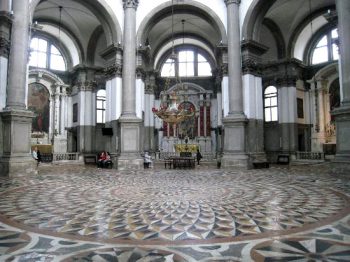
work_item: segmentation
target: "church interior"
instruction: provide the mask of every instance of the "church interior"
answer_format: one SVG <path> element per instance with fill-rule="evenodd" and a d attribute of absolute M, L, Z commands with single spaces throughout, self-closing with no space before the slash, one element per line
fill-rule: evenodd
<path fill-rule="evenodd" d="M 0 0 L 0 260 L 9 261 L 350 261 L 350 48 L 350 1 L 341 0 L 30 0 Z M 101 159 L 101 152 L 109 157 Z"/>

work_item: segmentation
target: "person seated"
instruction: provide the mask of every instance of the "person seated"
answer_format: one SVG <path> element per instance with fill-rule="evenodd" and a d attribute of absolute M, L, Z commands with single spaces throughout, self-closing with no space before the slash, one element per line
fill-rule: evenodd
<path fill-rule="evenodd" d="M 144 157 L 144 168 L 150 168 L 152 162 L 151 157 L 148 153 L 149 152 L 145 152 Z"/>
<path fill-rule="evenodd" d="M 112 162 L 111 157 L 109 152 L 106 152 L 105 156 L 105 160 L 103 162 L 103 167 L 108 167 L 112 168 L 113 163 Z"/>
<path fill-rule="evenodd" d="M 105 150 L 104 152 L 103 150 L 99 156 L 97 163 L 97 166 L 102 168 L 103 166 L 104 168 L 104 162 L 106 159 L 106 155 Z"/>

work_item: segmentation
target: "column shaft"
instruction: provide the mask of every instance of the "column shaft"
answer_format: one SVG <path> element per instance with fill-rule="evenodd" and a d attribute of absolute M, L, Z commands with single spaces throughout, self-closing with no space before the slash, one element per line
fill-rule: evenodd
<path fill-rule="evenodd" d="M 122 116 L 136 116 L 136 96 L 135 98 L 136 91 L 136 87 L 135 83 L 136 79 L 136 43 L 135 39 L 136 33 L 136 21 L 135 17 L 136 13 L 135 7 L 125 7 L 124 26 L 124 40 L 123 63 L 123 69 L 122 74 L 123 80 L 122 95 L 123 99 L 122 106 Z"/>
<path fill-rule="evenodd" d="M 342 104 L 345 106 L 350 106 L 350 73 L 349 75 L 350 69 L 350 49 L 348 48 L 350 44 L 350 1 L 346 0 L 337 0 L 336 3 L 339 22 L 338 28 L 339 32 L 340 48 L 341 77 L 342 83 L 341 82 L 342 90 Z"/>
<path fill-rule="evenodd" d="M 11 46 L 9 60 L 8 82 L 7 91 L 7 98 L 6 107 L 16 109 L 25 109 L 26 107 L 25 103 L 26 99 L 26 80 L 27 70 L 28 52 L 29 48 L 28 44 L 29 40 L 29 5 L 27 0 L 17 0 L 13 2 L 13 11 L 14 11 L 12 28 L 11 33 Z"/>
<path fill-rule="evenodd" d="M 239 115 L 243 114 L 243 105 L 242 86 L 241 63 L 241 52 L 240 39 L 239 16 L 239 1 L 227 1 L 227 21 L 228 33 L 228 56 L 229 96 L 229 114 L 234 115 L 238 114 Z"/>

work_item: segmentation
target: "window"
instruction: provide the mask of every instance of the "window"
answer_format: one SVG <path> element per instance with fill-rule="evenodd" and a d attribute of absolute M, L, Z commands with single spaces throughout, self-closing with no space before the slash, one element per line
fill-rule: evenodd
<path fill-rule="evenodd" d="M 299 118 L 303 119 L 304 117 L 303 99 L 301 98 L 297 98 L 297 114 L 298 118 Z"/>
<path fill-rule="evenodd" d="M 277 91 L 276 87 L 272 86 L 270 86 L 266 88 L 264 92 L 264 108 L 265 122 L 277 121 L 278 119 L 278 106 L 277 95 Z"/>
<path fill-rule="evenodd" d="M 96 122 L 99 123 L 105 123 L 105 117 L 106 99 L 106 91 L 101 89 L 101 90 L 98 91 L 96 97 Z"/>
<path fill-rule="evenodd" d="M 78 120 L 78 105 L 79 104 L 75 103 L 73 105 L 73 121 L 75 124 Z"/>
<path fill-rule="evenodd" d="M 30 46 L 31 50 L 29 64 L 30 66 L 42 68 L 46 68 L 54 70 L 65 71 L 66 69 L 66 64 L 64 59 L 61 53 L 57 47 L 48 41 L 44 39 L 38 38 L 32 38 Z"/>
<path fill-rule="evenodd" d="M 315 46 L 312 52 L 312 56 L 311 63 L 314 64 L 318 64 L 330 61 L 338 60 L 339 59 L 338 46 L 337 47 L 338 36 L 337 29 L 333 29 L 326 34 L 322 36 Z"/>
<path fill-rule="evenodd" d="M 161 71 L 161 77 L 172 77 L 176 76 L 185 77 L 202 76 L 200 77 L 207 76 L 212 76 L 210 64 L 204 56 L 196 50 L 192 50 L 178 50 L 176 53 L 177 60 L 172 59 L 168 58 L 162 66 Z"/>

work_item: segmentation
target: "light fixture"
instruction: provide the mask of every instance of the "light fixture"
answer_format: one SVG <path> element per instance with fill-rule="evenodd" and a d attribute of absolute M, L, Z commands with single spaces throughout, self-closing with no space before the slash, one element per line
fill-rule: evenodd
<path fill-rule="evenodd" d="M 164 121 L 170 124 L 177 124 L 181 122 L 194 116 L 195 112 L 194 111 L 179 107 L 178 102 L 178 93 L 179 89 L 183 89 L 183 85 L 179 76 L 177 76 L 175 71 L 176 86 L 174 89 L 174 91 L 169 94 L 167 91 L 170 82 L 170 78 L 168 77 L 165 82 L 165 86 L 163 96 L 162 103 L 159 109 L 153 107 L 152 112 L 158 117 Z M 172 62 L 171 63 L 175 63 L 178 58 L 175 52 L 174 47 L 174 5 L 172 0 L 172 10 L 171 14 L 172 28 L 172 46 L 170 58 Z M 181 20 L 182 24 L 183 34 L 183 45 L 184 43 L 184 26 L 185 20 Z M 170 68 L 173 68 L 171 64 Z"/>

